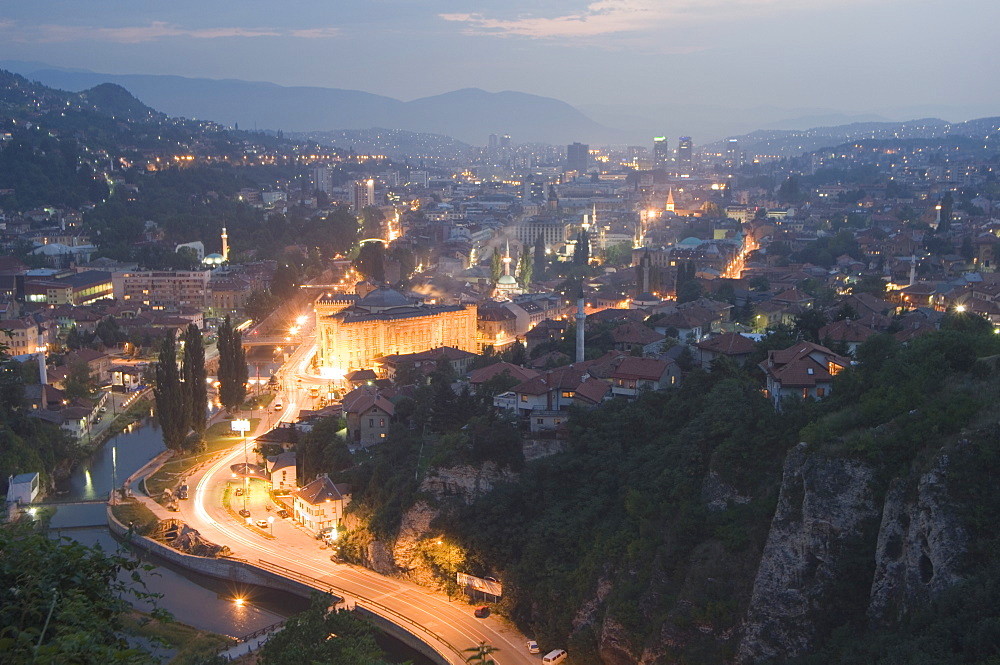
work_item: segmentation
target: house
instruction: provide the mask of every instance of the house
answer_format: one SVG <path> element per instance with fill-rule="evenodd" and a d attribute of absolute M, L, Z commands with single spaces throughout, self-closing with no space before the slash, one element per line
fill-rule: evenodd
<path fill-rule="evenodd" d="M 781 403 L 785 398 L 809 398 L 822 399 L 830 393 L 834 376 L 850 365 L 850 359 L 840 355 L 823 346 L 808 342 L 799 342 L 784 350 L 770 351 L 766 360 L 759 365 L 766 377 L 765 393 L 772 401 L 776 409 L 780 409 Z"/>
<path fill-rule="evenodd" d="M 652 320 L 655 331 L 667 337 L 672 337 L 686 343 L 695 342 L 700 339 L 710 326 L 711 312 L 700 308 L 684 309 L 678 309 L 661 313 Z"/>
<path fill-rule="evenodd" d="M 326 476 L 321 476 L 301 489 L 292 493 L 293 511 L 293 519 L 317 536 L 326 532 L 336 532 L 342 521 L 345 508 L 349 505 L 351 498 L 346 485 L 336 485 Z"/>
<path fill-rule="evenodd" d="M 699 361 L 702 368 L 710 371 L 715 360 L 725 357 L 742 366 L 749 358 L 755 349 L 755 343 L 749 337 L 736 333 L 726 333 L 698 342 L 695 346 L 695 356 Z"/>
<path fill-rule="evenodd" d="M 272 490 L 280 491 L 289 490 L 293 490 L 298 487 L 297 482 L 297 473 L 296 452 L 287 451 L 266 459 L 265 464 L 272 486 Z"/>
<path fill-rule="evenodd" d="M 848 319 L 835 321 L 819 329 L 818 333 L 819 339 L 825 342 L 838 342 L 844 344 L 848 353 L 854 355 L 858 347 L 871 336 L 877 334 L 877 331 L 856 321 Z"/>
<path fill-rule="evenodd" d="M 37 496 L 40 490 L 40 480 L 38 472 L 31 472 L 9 477 L 7 495 L 6 499 L 8 503 L 30 504 Z"/>
<path fill-rule="evenodd" d="M 389 430 L 389 425 L 394 413 L 394 405 L 379 393 L 378 389 L 372 386 L 362 386 L 346 394 L 342 400 L 343 414 L 347 423 L 348 443 L 367 447 L 385 440 Z"/>
<path fill-rule="evenodd" d="M 681 378 L 681 371 L 677 363 L 670 359 L 630 357 L 622 357 L 611 375 L 612 384 L 611 391 L 614 396 L 622 396 L 632 400 L 646 391 L 656 391 L 679 386 Z"/>
<path fill-rule="evenodd" d="M 456 348 L 446 346 L 415 353 L 386 355 L 376 361 L 376 370 L 381 378 L 393 379 L 398 369 L 406 365 L 411 365 L 415 368 L 428 372 L 432 371 L 437 367 L 438 363 L 443 361 L 449 363 L 456 376 L 463 376 L 468 372 L 468 368 L 474 358 L 478 358 L 476 354 Z"/>
<path fill-rule="evenodd" d="M 498 376 L 506 375 L 512 380 L 520 383 L 526 381 L 539 375 L 539 372 L 531 369 L 524 368 L 514 364 L 506 362 L 499 362 L 471 371 L 469 378 L 469 383 L 474 392 L 478 393 L 483 384 Z"/>
<path fill-rule="evenodd" d="M 494 398 L 494 407 L 510 409 L 527 423 L 532 432 L 555 429 L 568 419 L 568 411 L 571 406 L 593 407 L 603 402 L 610 392 L 610 385 L 606 382 L 591 376 L 587 371 L 596 361 L 588 361 L 554 369 L 534 377 L 517 385 L 508 392 Z"/>
<path fill-rule="evenodd" d="M 525 333 L 524 338 L 526 346 L 526 350 L 529 355 L 538 346 L 545 343 L 562 340 L 566 330 L 567 324 L 565 321 L 557 321 L 549 319 L 545 319 L 537 324 Z"/>
<path fill-rule="evenodd" d="M 615 349 L 624 352 L 638 352 L 644 355 L 658 353 L 666 336 L 638 322 L 630 321 L 615 328 L 611 331 L 611 335 Z"/>

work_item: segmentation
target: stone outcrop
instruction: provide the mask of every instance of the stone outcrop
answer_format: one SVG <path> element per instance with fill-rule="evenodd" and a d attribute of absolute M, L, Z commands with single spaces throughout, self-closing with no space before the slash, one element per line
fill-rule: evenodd
<path fill-rule="evenodd" d="M 490 492 L 498 482 L 511 480 L 516 476 L 513 472 L 498 468 L 494 462 L 486 462 L 482 467 L 462 466 L 450 468 L 431 469 L 421 483 L 420 490 L 434 495 L 440 498 L 449 497 L 457 497 L 467 504 L 471 504 L 475 499 Z"/>
<path fill-rule="evenodd" d="M 806 444 L 799 444 L 786 458 L 778 503 L 756 577 L 750 604 L 743 623 L 743 638 L 739 646 L 737 660 L 744 664 L 798 656 L 810 650 L 816 635 L 822 601 L 839 582 L 838 571 L 844 558 L 864 540 L 865 531 L 879 519 L 880 512 L 876 502 L 873 470 L 862 463 L 848 459 L 832 459 L 808 454 Z"/>
<path fill-rule="evenodd" d="M 906 483 L 897 479 L 892 482 L 885 500 L 875 559 L 875 573 L 872 586 L 868 616 L 875 623 L 900 619 L 905 614 L 961 580 L 959 572 L 963 554 L 966 550 L 968 537 L 950 502 L 947 489 L 948 456 L 940 455 L 932 469 L 920 477 L 915 492 L 909 491 Z"/>

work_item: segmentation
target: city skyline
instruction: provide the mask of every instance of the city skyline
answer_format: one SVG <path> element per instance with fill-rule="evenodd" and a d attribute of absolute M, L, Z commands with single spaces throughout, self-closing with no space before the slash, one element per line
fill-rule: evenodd
<path fill-rule="evenodd" d="M 621 128 L 631 118 L 664 118 L 661 134 L 693 133 L 696 143 L 715 138 L 684 118 L 717 113 L 728 134 L 748 129 L 737 122 L 736 110 L 756 109 L 755 121 L 767 125 L 804 116 L 902 120 L 934 115 L 953 121 L 996 114 L 1000 94 L 982 79 L 1000 60 L 988 28 L 1000 18 L 998 7 L 977 2 L 904 4 L 900 1 L 791 3 L 785 0 L 693 3 L 686 0 L 669 4 L 644 0 L 567 1 L 541 10 L 522 2 L 469 3 L 384 1 L 332 5 L 310 2 L 279 10 L 265 3 L 176 3 L 169 6 L 119 8 L 56 2 L 10 6 L 0 16 L 0 60 L 32 61 L 111 74 L 156 74 L 271 82 L 283 85 L 353 89 L 409 100 L 472 86 L 493 92 L 512 90 L 564 100 L 605 125 Z M 947 58 L 936 45 L 950 45 Z"/>

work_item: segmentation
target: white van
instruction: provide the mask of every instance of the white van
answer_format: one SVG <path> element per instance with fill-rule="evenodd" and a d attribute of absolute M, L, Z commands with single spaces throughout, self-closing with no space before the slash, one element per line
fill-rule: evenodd
<path fill-rule="evenodd" d="M 542 659 L 542 663 L 549 665 L 555 665 L 564 662 L 567 657 L 567 652 L 562 649 L 557 649 L 549 652 Z"/>
<path fill-rule="evenodd" d="M 274 408 L 276 411 L 281 410 L 282 410 L 283 406 L 282 398 L 278 398 L 275 402 Z"/>

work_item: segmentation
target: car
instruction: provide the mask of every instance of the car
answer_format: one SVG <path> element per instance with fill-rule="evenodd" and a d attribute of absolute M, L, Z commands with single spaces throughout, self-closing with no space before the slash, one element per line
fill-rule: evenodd
<path fill-rule="evenodd" d="M 479 606 L 475 608 L 474 613 L 475 618 L 485 618 L 489 615 L 490 611 L 488 606 L 482 605 L 484 606 Z"/>
<path fill-rule="evenodd" d="M 241 496 L 245 493 L 244 492 L 243 488 L 237 487 L 235 490 L 235 496 Z"/>
<path fill-rule="evenodd" d="M 256 520 L 255 525 L 259 528 L 263 529 L 267 529 L 269 527 L 269 523 L 267 520 L 263 519 L 260 519 Z"/>
<path fill-rule="evenodd" d="M 175 503 L 171 503 L 166 505 L 166 510 L 173 512 L 178 512 L 179 510 L 178 506 Z"/>
<path fill-rule="evenodd" d="M 536 654 L 540 653 L 540 648 L 535 640 L 528 640 L 526 643 L 526 648 L 530 654 Z"/>
<path fill-rule="evenodd" d="M 283 509 L 279 509 L 276 513 L 279 517 L 284 518 L 288 518 L 289 514 L 287 510 Z"/>

